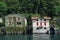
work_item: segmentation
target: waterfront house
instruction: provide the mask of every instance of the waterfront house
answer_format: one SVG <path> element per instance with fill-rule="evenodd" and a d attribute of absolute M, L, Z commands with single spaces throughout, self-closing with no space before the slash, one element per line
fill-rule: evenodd
<path fill-rule="evenodd" d="M 49 20 L 52 18 L 48 17 L 42 17 L 44 18 L 36 17 L 32 17 L 32 21 L 33 33 L 45 33 L 49 31 L 49 27 L 50 25 Z"/>
<path fill-rule="evenodd" d="M 21 14 L 10 14 L 6 16 L 5 17 L 5 26 L 8 27 L 23 27 L 27 25 L 27 21 L 25 17 Z"/>

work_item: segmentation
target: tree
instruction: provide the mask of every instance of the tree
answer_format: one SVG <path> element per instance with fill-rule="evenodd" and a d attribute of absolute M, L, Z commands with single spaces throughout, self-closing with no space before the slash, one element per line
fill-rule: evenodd
<path fill-rule="evenodd" d="M 25 33 L 30 34 L 32 34 L 32 25 L 31 14 L 30 14 L 27 19 L 27 25 L 28 25 L 26 30 L 28 31 Z"/>
<path fill-rule="evenodd" d="M 3 2 L 0 2 L 0 12 L 2 12 L 2 13 L 6 11 L 7 9 L 7 4 Z"/>
<path fill-rule="evenodd" d="M 48 16 L 52 17 L 56 15 L 56 11 L 55 13 L 56 9 L 55 7 L 57 3 L 57 1 L 55 0 L 40 0 L 40 2 L 38 6 L 38 12 L 43 16 Z"/>
<path fill-rule="evenodd" d="M 7 10 L 7 4 L 3 2 L 0 2 L 0 15 L 3 19 L 3 23 L 5 23 L 5 21 L 4 16 L 7 14 L 5 13 Z"/>
<path fill-rule="evenodd" d="M 1 15 L 5 15 L 5 11 L 7 11 L 7 4 L 3 2 L 0 2 L 0 10 L 1 14 L 0 12 Z"/>
<path fill-rule="evenodd" d="M 31 14 L 30 14 L 27 19 L 27 23 L 28 21 L 27 25 L 32 26 Z"/>
<path fill-rule="evenodd" d="M 8 12 L 7 10 L 8 14 L 10 10 L 11 14 L 12 12 L 17 13 L 17 12 L 22 13 L 27 13 L 31 14 L 30 13 L 34 14 L 37 13 L 41 15 L 39 16 L 51 16 L 52 17 L 56 15 L 56 14 L 60 14 L 58 13 L 56 13 L 56 8 L 55 8 L 58 3 L 58 0 L 13 0 L 9 1 L 7 0 L 6 2 L 8 6 Z"/>

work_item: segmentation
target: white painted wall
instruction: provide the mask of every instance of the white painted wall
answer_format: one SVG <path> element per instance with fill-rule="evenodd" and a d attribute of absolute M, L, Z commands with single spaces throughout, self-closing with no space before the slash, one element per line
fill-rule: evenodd
<path fill-rule="evenodd" d="M 0 18 L 0 22 L 2 23 L 2 18 Z"/>
<path fill-rule="evenodd" d="M 25 20 L 25 26 L 27 26 L 27 22 L 26 18 L 24 18 Z"/>
<path fill-rule="evenodd" d="M 33 26 L 32 24 L 33 28 L 33 33 L 46 33 L 47 31 L 48 29 L 49 31 L 49 20 L 46 20 L 46 26 L 45 26 L 44 25 L 44 21 L 45 23 L 44 18 L 42 21 L 39 19 L 38 20 L 38 21 L 37 20 L 33 20 L 32 22 Z M 40 23 L 40 22 L 42 22 L 42 25 L 43 28 L 42 29 L 38 30 L 37 31 L 37 27 L 41 27 L 39 26 L 41 26 Z M 38 23 L 38 26 L 37 26 L 37 21 Z M 44 27 L 46 27 L 46 28 L 45 30 Z"/>

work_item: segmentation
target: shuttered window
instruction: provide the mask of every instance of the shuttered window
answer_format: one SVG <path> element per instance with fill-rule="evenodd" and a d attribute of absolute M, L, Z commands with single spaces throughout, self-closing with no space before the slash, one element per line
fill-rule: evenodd
<path fill-rule="evenodd" d="M 38 27 L 38 22 L 36 24 Z"/>
<path fill-rule="evenodd" d="M 44 26 L 46 26 L 46 22 L 44 22 Z"/>
<path fill-rule="evenodd" d="M 40 26 L 42 27 L 42 22 L 40 22 Z"/>

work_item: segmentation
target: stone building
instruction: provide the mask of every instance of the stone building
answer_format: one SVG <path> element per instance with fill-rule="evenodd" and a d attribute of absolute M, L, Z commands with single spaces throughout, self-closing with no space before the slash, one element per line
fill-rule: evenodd
<path fill-rule="evenodd" d="M 10 14 L 6 16 L 5 17 L 5 26 L 8 27 L 23 27 L 27 25 L 27 21 L 25 17 L 21 14 Z"/>

